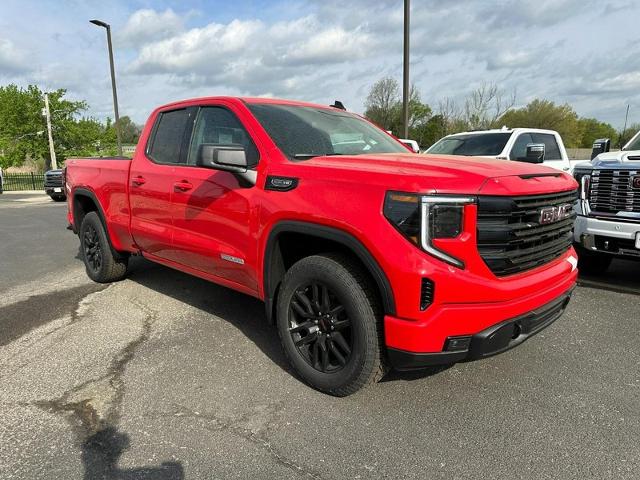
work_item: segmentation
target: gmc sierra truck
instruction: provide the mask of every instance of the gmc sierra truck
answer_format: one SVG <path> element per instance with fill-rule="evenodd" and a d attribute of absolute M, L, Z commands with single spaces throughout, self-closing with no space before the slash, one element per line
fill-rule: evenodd
<path fill-rule="evenodd" d="M 576 165 L 574 175 L 580 186 L 580 199 L 576 206 L 578 216 L 574 227 L 574 239 L 579 255 L 580 268 L 586 272 L 598 274 L 607 270 L 614 257 L 640 260 L 640 131 L 619 151 L 609 153 L 608 149 L 610 144 L 606 138 L 594 142 L 593 161 Z"/>
<path fill-rule="evenodd" d="M 259 298 L 266 304 L 266 319 L 276 326 L 285 354 L 298 375 L 317 390 L 344 397 L 381 378 L 389 367 L 413 369 L 486 357 L 513 348 L 553 322 L 564 312 L 577 278 L 577 258 L 572 246 L 573 205 L 577 198 L 577 184 L 569 174 L 537 165 L 453 156 L 428 156 L 411 153 L 396 139 L 359 116 L 333 107 L 275 99 L 214 97 L 179 102 L 160 107 L 150 115 L 133 158 L 72 159 L 67 162 L 65 180 L 70 228 L 79 235 L 86 271 L 97 282 L 113 282 L 125 278 L 128 258 L 134 254 Z"/>

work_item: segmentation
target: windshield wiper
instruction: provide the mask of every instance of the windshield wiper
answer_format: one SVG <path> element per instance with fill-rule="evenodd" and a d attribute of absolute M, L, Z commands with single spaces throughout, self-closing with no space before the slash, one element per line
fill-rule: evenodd
<path fill-rule="evenodd" d="M 320 154 L 320 153 L 316 154 L 312 153 L 297 153 L 292 156 L 296 159 L 310 159 L 319 156 L 334 156 L 343 155 L 340 153 L 324 153 Z"/>

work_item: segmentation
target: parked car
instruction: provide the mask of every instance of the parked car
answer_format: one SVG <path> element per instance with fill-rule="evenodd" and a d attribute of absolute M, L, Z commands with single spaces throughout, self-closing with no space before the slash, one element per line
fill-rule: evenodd
<path fill-rule="evenodd" d="M 64 189 L 63 180 L 63 173 L 62 169 L 56 169 L 45 172 L 44 181 L 44 186 L 46 194 L 50 196 L 54 201 L 60 202 L 66 200 L 66 193 Z"/>
<path fill-rule="evenodd" d="M 524 128 L 515 128 L 511 129 L 505 127 L 498 129 L 466 132 L 449 135 L 441 139 L 424 152 L 430 154 L 450 154 L 491 158 L 543 164 L 552 168 L 566 172 L 571 172 L 571 164 L 561 137 L 558 132 L 551 130 Z"/>
<path fill-rule="evenodd" d="M 361 117 L 336 108 L 276 99 L 215 97 L 171 103 L 154 111 L 145 125 L 133 158 L 72 159 L 67 161 L 68 221 L 79 237 L 86 271 L 95 282 L 111 282 L 125 278 L 129 256 L 135 254 L 264 300 L 267 320 L 276 325 L 288 361 L 303 380 L 323 392 L 343 397 L 382 377 L 388 367 L 411 369 L 487 357 L 518 345 L 556 320 L 564 312 L 577 278 L 576 257 L 572 245 L 573 204 L 577 196 L 577 184 L 570 175 L 536 165 L 464 157 L 415 155 L 393 137 Z"/>
<path fill-rule="evenodd" d="M 614 257 L 640 260 L 640 131 L 620 151 L 614 152 L 607 151 L 609 144 L 605 138 L 594 143 L 594 160 L 577 165 L 574 170 L 574 175 L 580 186 L 580 199 L 576 207 L 578 216 L 574 227 L 574 239 L 579 255 L 580 268 L 586 272 L 595 273 L 603 273 L 608 267 Z"/>

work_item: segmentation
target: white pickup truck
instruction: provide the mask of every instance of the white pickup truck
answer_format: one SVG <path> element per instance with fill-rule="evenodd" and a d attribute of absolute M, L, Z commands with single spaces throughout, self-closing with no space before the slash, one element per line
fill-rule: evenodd
<path fill-rule="evenodd" d="M 580 185 L 580 199 L 576 207 L 578 215 L 574 227 L 574 240 L 579 256 L 579 266 L 582 271 L 592 273 L 600 273 L 606 270 L 614 257 L 621 257 L 640 260 L 640 131 L 620 151 L 612 152 L 607 151 L 609 143 L 598 141 L 594 144 L 594 154 L 601 152 L 592 161 L 575 165 L 574 176 Z"/>
<path fill-rule="evenodd" d="M 426 154 L 442 154 L 461 155 L 520 161 L 532 163 L 540 163 L 561 171 L 570 172 L 572 167 L 560 134 L 552 130 L 525 128 L 515 128 L 511 129 L 504 127 L 500 129 L 496 129 L 458 133 L 444 137 L 426 150 Z"/>

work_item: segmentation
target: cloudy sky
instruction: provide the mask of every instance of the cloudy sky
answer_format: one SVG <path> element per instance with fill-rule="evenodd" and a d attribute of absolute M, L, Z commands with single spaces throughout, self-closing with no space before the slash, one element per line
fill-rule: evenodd
<path fill-rule="evenodd" d="M 105 31 L 87 23 L 90 18 L 98 18 L 112 24 L 121 112 L 142 123 L 155 105 L 178 99 L 210 95 L 265 95 L 327 103 L 340 98 L 350 110 L 361 112 L 369 87 L 382 76 L 402 77 L 402 1 L 370 0 L 202 0 L 162 1 L 158 0 L 66 1 L 0 0 L 0 83 L 37 84 L 47 89 L 66 88 L 72 98 L 88 100 L 91 115 L 102 119 L 112 113 Z M 631 105 L 630 121 L 640 121 L 640 0 L 412 0 L 411 74 L 425 101 L 435 106 L 442 97 L 463 98 L 473 87 L 493 81 L 506 91 L 516 90 L 519 106 L 536 97 L 571 103 L 580 115 L 596 117 L 621 127 L 627 103 Z"/>

